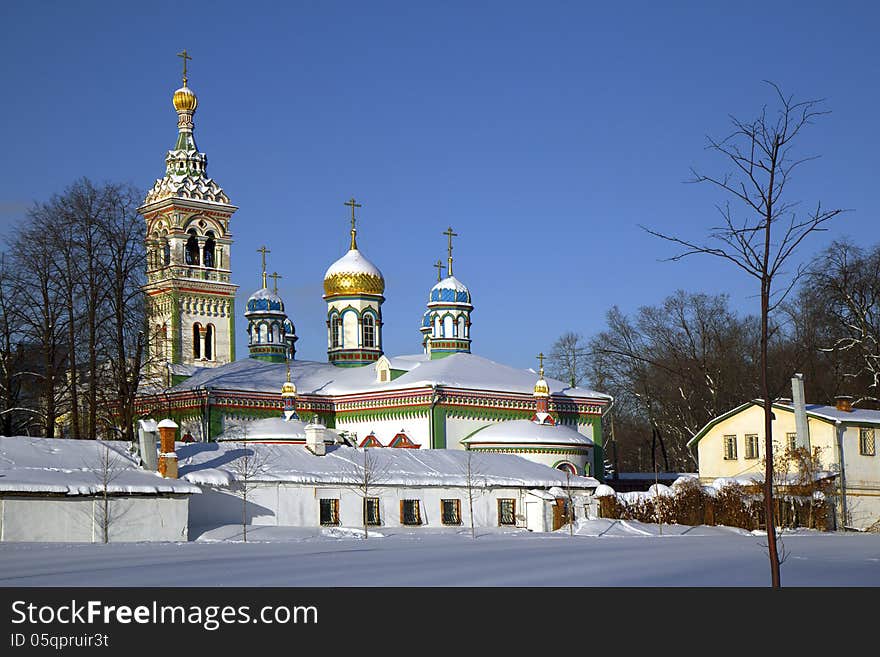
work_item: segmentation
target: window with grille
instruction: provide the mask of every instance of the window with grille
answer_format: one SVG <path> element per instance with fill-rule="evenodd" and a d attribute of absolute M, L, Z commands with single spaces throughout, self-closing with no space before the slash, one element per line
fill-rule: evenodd
<path fill-rule="evenodd" d="M 339 503 L 338 499 L 325 499 L 320 499 L 320 524 L 323 526 L 335 526 L 339 524 L 339 514 L 338 516 Z"/>
<path fill-rule="evenodd" d="M 516 520 L 515 517 L 515 499 L 498 499 L 498 519 L 499 525 L 515 525 Z"/>
<path fill-rule="evenodd" d="M 747 434 L 745 437 L 745 459 L 757 459 L 759 456 L 759 443 L 757 434 Z"/>
<path fill-rule="evenodd" d="M 724 460 L 737 460 L 736 436 L 734 435 L 724 435 Z"/>
<path fill-rule="evenodd" d="M 421 523 L 419 504 L 419 500 L 401 500 L 401 523 L 404 525 L 420 525 Z"/>
<path fill-rule="evenodd" d="M 461 525 L 460 500 L 456 499 L 441 499 L 442 523 L 445 525 Z"/>
<path fill-rule="evenodd" d="M 861 427 L 859 430 L 859 447 L 861 455 L 875 456 L 875 428 Z"/>
<path fill-rule="evenodd" d="M 331 343 L 333 348 L 339 347 L 341 343 L 340 335 L 341 331 L 340 321 L 338 316 L 333 316 L 331 319 Z"/>
<path fill-rule="evenodd" d="M 787 432 L 786 435 L 786 445 L 789 452 L 794 452 L 797 448 L 797 432 Z"/>
<path fill-rule="evenodd" d="M 380 526 L 381 524 L 379 498 L 368 497 L 364 499 L 364 521 L 367 526 Z"/>
<path fill-rule="evenodd" d="M 366 314 L 363 319 L 363 346 L 366 348 L 371 348 L 375 347 L 375 322 L 372 315 Z"/>

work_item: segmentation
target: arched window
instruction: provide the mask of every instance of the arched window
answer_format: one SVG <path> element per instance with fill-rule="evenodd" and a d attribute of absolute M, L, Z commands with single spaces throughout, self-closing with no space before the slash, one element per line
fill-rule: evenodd
<path fill-rule="evenodd" d="M 193 357 L 197 359 L 201 358 L 201 325 L 198 323 L 193 323 Z"/>
<path fill-rule="evenodd" d="M 259 338 L 258 342 L 264 343 L 269 342 L 269 326 L 265 323 L 261 323 L 259 326 Z"/>
<path fill-rule="evenodd" d="M 376 346 L 375 341 L 375 320 L 371 314 L 366 314 L 363 318 L 363 346 L 366 348 L 372 348 Z"/>
<path fill-rule="evenodd" d="M 572 463 L 565 461 L 567 462 L 561 462 L 556 465 L 556 469 L 561 471 L 570 473 L 572 475 L 577 475 L 577 468 Z"/>
<path fill-rule="evenodd" d="M 209 231 L 206 233 L 207 239 L 204 245 L 203 252 L 203 259 L 202 261 L 205 267 L 215 267 L 215 238 L 213 231 Z"/>
<path fill-rule="evenodd" d="M 167 237 L 163 237 L 162 246 L 162 261 L 164 266 L 168 266 L 171 261 L 171 248 L 170 243 Z"/>
<path fill-rule="evenodd" d="M 185 261 L 187 265 L 199 265 L 200 261 L 199 254 L 199 247 L 195 229 L 191 229 L 187 232 L 190 236 L 185 247 Z"/>
<path fill-rule="evenodd" d="M 272 342 L 279 344 L 281 343 L 281 337 L 280 326 L 276 323 L 272 323 Z"/>
<path fill-rule="evenodd" d="M 213 353 L 214 327 L 212 324 L 208 324 L 206 328 L 204 342 L 204 352 L 206 360 L 213 360 Z"/>
<path fill-rule="evenodd" d="M 451 315 L 444 316 L 443 325 L 443 337 L 448 338 L 453 337 L 454 333 L 453 327 L 454 323 Z"/>
<path fill-rule="evenodd" d="M 458 336 L 463 338 L 467 338 L 467 332 L 465 316 L 461 314 L 458 319 Z"/>
<path fill-rule="evenodd" d="M 439 316 L 435 316 L 434 321 L 434 333 L 433 337 L 438 338 L 442 337 L 442 331 L 441 320 Z"/>
<path fill-rule="evenodd" d="M 333 348 L 339 348 L 341 340 L 340 339 L 341 327 L 339 317 L 335 314 L 331 319 L 331 344 Z"/>

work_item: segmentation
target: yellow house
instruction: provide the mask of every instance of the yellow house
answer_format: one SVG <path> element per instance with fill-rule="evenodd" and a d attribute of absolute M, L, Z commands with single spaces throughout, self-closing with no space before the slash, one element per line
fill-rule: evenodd
<path fill-rule="evenodd" d="M 821 467 L 838 474 L 838 486 L 843 489 L 839 504 L 847 526 L 864 529 L 880 521 L 880 458 L 877 454 L 876 435 L 880 426 L 880 411 L 853 409 L 848 400 L 841 398 L 836 406 L 806 404 L 809 444 L 811 448 L 818 448 Z M 700 479 L 706 483 L 721 477 L 747 477 L 764 474 L 764 419 L 762 401 L 752 401 L 739 406 L 707 423 L 688 443 L 688 448 L 696 446 Z M 797 446 L 794 407 L 789 403 L 774 403 L 772 427 L 774 450 Z"/>

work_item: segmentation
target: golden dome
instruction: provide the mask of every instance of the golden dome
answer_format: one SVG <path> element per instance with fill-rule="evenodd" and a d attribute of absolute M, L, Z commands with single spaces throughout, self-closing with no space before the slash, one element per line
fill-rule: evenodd
<path fill-rule="evenodd" d="M 536 382 L 534 389 L 534 395 L 537 396 L 548 397 L 550 392 L 549 387 L 547 383 L 543 377 Z"/>
<path fill-rule="evenodd" d="M 352 248 L 328 269 L 324 278 L 324 285 L 325 297 L 344 295 L 348 296 L 367 295 L 383 295 L 385 287 L 385 282 L 380 270 L 361 254 L 357 248 Z"/>
<path fill-rule="evenodd" d="M 173 101 L 174 106 L 177 111 L 188 110 L 193 112 L 196 108 L 198 103 L 197 98 L 191 89 L 185 85 L 174 92 Z"/>
<path fill-rule="evenodd" d="M 281 393 L 282 397 L 295 396 L 297 392 L 295 384 L 287 380 L 282 386 Z"/>

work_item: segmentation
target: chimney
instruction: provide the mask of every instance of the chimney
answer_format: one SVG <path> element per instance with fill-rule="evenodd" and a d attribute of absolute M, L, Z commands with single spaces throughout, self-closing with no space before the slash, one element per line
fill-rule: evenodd
<path fill-rule="evenodd" d="M 791 380 L 792 388 L 792 403 L 794 411 L 797 439 L 797 446 L 800 448 L 810 449 L 809 427 L 806 412 L 805 403 L 804 380 L 804 375 L 800 373 L 795 373 Z"/>
<path fill-rule="evenodd" d="M 846 395 L 839 395 L 835 397 L 835 405 L 837 410 L 844 412 L 853 412 L 852 403 L 853 397 Z"/>
<path fill-rule="evenodd" d="M 320 421 L 317 416 L 314 416 L 311 422 L 305 426 L 306 440 L 306 448 L 315 455 L 322 456 L 326 454 L 326 449 L 324 440 L 326 428 Z"/>
<path fill-rule="evenodd" d="M 160 450 L 158 468 L 159 473 L 164 477 L 169 478 L 178 478 L 178 469 L 177 456 L 175 450 L 175 440 L 178 426 L 172 419 L 165 419 L 158 423 L 158 428 L 160 436 Z"/>
<path fill-rule="evenodd" d="M 138 434 L 140 455 L 144 468 L 151 471 L 158 470 L 157 447 L 159 436 L 158 426 L 155 420 L 149 419 L 139 420 Z"/>

